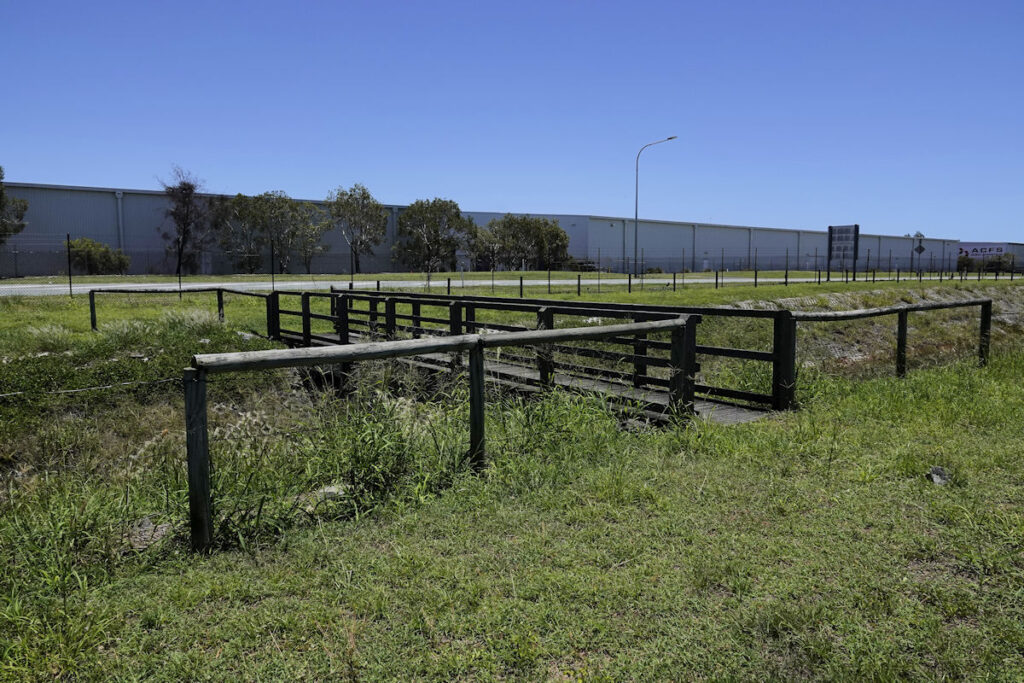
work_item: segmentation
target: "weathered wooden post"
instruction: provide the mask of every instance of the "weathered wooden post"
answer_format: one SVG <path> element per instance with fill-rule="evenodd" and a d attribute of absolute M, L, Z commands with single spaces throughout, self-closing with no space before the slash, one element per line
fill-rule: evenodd
<path fill-rule="evenodd" d="M 466 334 L 473 334 L 476 328 L 475 323 L 475 307 L 471 304 L 464 304 L 464 323 L 463 327 Z"/>
<path fill-rule="evenodd" d="M 345 295 L 338 297 L 335 306 L 335 330 L 339 338 L 339 343 L 344 345 L 350 343 L 349 326 L 349 297 Z"/>
<path fill-rule="evenodd" d="M 897 327 L 896 362 L 896 373 L 897 377 L 902 378 L 906 376 L 907 345 L 908 311 L 904 310 L 897 313 L 898 322 Z"/>
<path fill-rule="evenodd" d="M 478 339 L 469 352 L 470 413 L 470 438 L 469 461 L 473 470 L 480 470 L 484 466 L 486 457 L 485 453 L 486 447 L 485 431 L 484 348 L 482 341 Z"/>
<path fill-rule="evenodd" d="M 449 304 L 449 334 L 453 336 L 462 334 L 462 307 L 461 303 L 456 301 Z"/>
<path fill-rule="evenodd" d="M 539 381 L 542 386 L 549 386 L 553 385 L 554 375 L 554 364 L 553 353 L 549 344 L 542 344 L 536 346 L 536 358 Z M 537 312 L 537 329 L 554 329 L 554 321 L 553 312 L 547 307 L 541 307 Z"/>
<path fill-rule="evenodd" d="M 206 389 L 206 375 L 205 371 L 187 367 L 184 371 L 183 382 L 185 401 L 186 438 L 191 540 L 192 549 L 201 553 L 210 549 L 213 538 L 213 516 L 210 486 L 210 464 L 207 422 Z"/>
<path fill-rule="evenodd" d="M 301 296 L 302 330 L 302 335 L 303 345 L 307 347 L 311 346 L 311 328 L 310 305 L 310 294 L 304 291 Z"/>
<path fill-rule="evenodd" d="M 384 299 L 385 307 L 385 339 L 392 340 L 396 338 L 397 329 L 396 316 L 396 305 L 393 297 L 388 297 Z"/>
<path fill-rule="evenodd" d="M 280 334 L 279 299 L 279 292 L 274 291 L 266 296 L 267 329 L 267 337 L 273 340 L 280 340 Z"/>
<path fill-rule="evenodd" d="M 647 355 L 647 334 L 639 333 L 634 336 L 633 351 L 634 357 L 632 382 L 634 387 L 638 388 L 642 386 L 643 382 L 643 376 L 646 375 L 648 367 L 644 359 Z M 638 316 L 633 318 L 633 322 L 644 322 L 647 318 Z"/>
<path fill-rule="evenodd" d="M 672 277 L 672 287 L 674 293 L 677 289 L 677 276 L 675 272 L 673 272 Z"/>
<path fill-rule="evenodd" d="M 217 301 L 218 316 L 219 322 L 223 323 L 225 319 L 224 308 L 224 292 L 222 288 L 218 288 L 216 291 Z"/>
<path fill-rule="evenodd" d="M 89 300 L 90 315 L 91 329 L 96 332 L 97 329 L 97 322 L 95 300 L 95 291 L 90 289 L 88 294 Z"/>
<path fill-rule="evenodd" d="M 421 328 L 422 324 L 421 317 L 421 305 L 418 301 L 411 304 L 411 313 L 413 330 L 412 332 L 413 338 L 419 338 L 421 335 Z"/>
<path fill-rule="evenodd" d="M 669 409 L 678 413 L 694 413 L 695 376 L 697 371 L 696 358 L 696 324 L 700 321 L 700 316 L 688 316 L 680 321 L 680 326 L 673 329 L 671 335 L 671 373 L 669 396 Z"/>
<path fill-rule="evenodd" d="M 447 288 L 446 292 L 450 297 L 451 293 L 451 277 L 447 278 Z"/>
<path fill-rule="evenodd" d="M 792 408 L 794 403 L 796 378 L 796 321 L 789 310 L 778 311 L 774 319 L 773 340 L 773 380 L 772 384 L 773 408 L 777 410 L 786 410 Z"/>
<path fill-rule="evenodd" d="M 989 357 L 991 332 L 992 306 L 992 300 L 984 301 L 980 306 L 980 323 L 979 346 L 979 366 L 983 367 L 987 365 Z"/>
<path fill-rule="evenodd" d="M 577 297 L 581 296 L 581 274 L 577 273 Z"/>
<path fill-rule="evenodd" d="M 627 274 L 628 280 L 627 282 L 628 286 L 627 292 L 631 294 L 632 288 L 632 273 L 628 273 L 630 274 Z"/>
<path fill-rule="evenodd" d="M 519 278 L 519 297 L 523 299 L 523 278 L 521 275 Z"/>

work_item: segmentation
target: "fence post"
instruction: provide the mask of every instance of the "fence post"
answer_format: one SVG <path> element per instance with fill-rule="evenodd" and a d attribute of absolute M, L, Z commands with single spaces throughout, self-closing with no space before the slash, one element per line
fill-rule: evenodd
<path fill-rule="evenodd" d="M 540 384 L 544 386 L 549 386 L 553 385 L 554 367 L 553 353 L 549 344 L 536 345 L 536 357 L 539 380 Z M 547 307 L 541 307 L 537 312 L 537 329 L 554 329 L 553 312 Z"/>
<path fill-rule="evenodd" d="M 225 319 L 224 308 L 224 292 L 222 288 L 218 288 L 216 292 L 217 298 L 217 302 L 218 316 L 219 322 L 223 323 Z"/>
<path fill-rule="evenodd" d="M 412 332 L 413 338 L 419 338 L 421 335 L 421 327 L 422 323 L 421 319 L 421 306 L 419 302 L 413 302 L 411 305 L 411 311 L 413 331 Z"/>
<path fill-rule="evenodd" d="M 672 412 L 693 414 L 694 410 L 694 397 L 696 366 L 696 324 L 699 320 L 699 316 L 688 316 L 681 321 L 680 326 L 673 329 L 671 337 L 671 379 L 669 395 L 669 407 Z"/>
<path fill-rule="evenodd" d="M 451 278 L 449 277 L 446 282 L 446 294 L 450 296 L 451 294 Z"/>
<path fill-rule="evenodd" d="M 208 550 L 212 544 L 213 532 L 213 517 L 210 487 L 210 464 L 207 422 L 206 389 L 206 375 L 205 371 L 187 367 L 184 371 L 183 382 L 185 401 L 186 438 L 191 540 L 192 550 L 201 552 Z"/>
<path fill-rule="evenodd" d="M 90 317 L 91 327 L 92 331 L 97 331 L 97 322 L 95 300 L 95 290 L 90 290 L 88 294 L 89 299 Z"/>
<path fill-rule="evenodd" d="M 388 296 L 385 300 L 385 337 L 388 341 L 396 338 L 397 327 L 396 326 L 396 308 L 394 299 Z"/>
<path fill-rule="evenodd" d="M 311 346 L 311 329 L 310 306 L 310 296 L 308 292 L 304 292 L 301 296 L 302 330 L 303 345 L 307 347 Z"/>
<path fill-rule="evenodd" d="M 273 340 L 279 340 L 280 334 L 279 301 L 279 293 L 273 290 L 266 298 L 267 328 L 267 337 Z"/>
<path fill-rule="evenodd" d="M 979 366 L 983 367 L 987 365 L 989 356 L 991 332 L 992 304 L 992 300 L 984 301 L 980 306 L 980 323 L 979 346 Z"/>
<path fill-rule="evenodd" d="M 521 275 L 519 278 L 519 298 L 522 299 L 523 297 L 523 278 Z"/>
<path fill-rule="evenodd" d="M 349 344 L 349 297 L 344 295 L 339 297 L 335 305 L 335 328 L 338 335 L 340 344 Z"/>
<path fill-rule="evenodd" d="M 475 307 L 471 304 L 464 304 L 464 316 L 463 314 L 464 321 L 464 333 L 471 334 L 476 331 L 475 324 Z"/>
<path fill-rule="evenodd" d="M 469 355 L 470 411 L 470 440 L 469 459 L 471 467 L 475 470 L 481 469 L 485 462 L 485 432 L 484 347 L 481 339 L 470 348 Z"/>
<path fill-rule="evenodd" d="M 460 302 L 453 302 L 449 304 L 450 335 L 454 336 L 462 334 L 462 306 Z"/>
<path fill-rule="evenodd" d="M 627 275 L 628 279 L 628 288 L 627 292 L 631 294 L 632 288 L 632 273 L 628 273 Z"/>
<path fill-rule="evenodd" d="M 642 386 L 642 377 L 646 375 L 648 367 L 646 363 L 643 359 L 647 356 L 647 343 L 646 345 L 647 334 L 636 334 L 634 338 L 633 349 L 634 357 L 633 368 L 633 386 L 637 388 Z M 642 322 L 646 319 L 642 316 L 637 316 L 633 318 L 633 322 Z"/>
<path fill-rule="evenodd" d="M 906 376 L 906 358 L 907 340 L 908 312 L 904 310 L 898 312 L 897 338 L 896 351 L 896 373 L 897 377 L 902 378 Z"/>
<path fill-rule="evenodd" d="M 577 273 L 577 296 L 581 296 L 581 274 Z"/>
<path fill-rule="evenodd" d="M 796 320 L 788 309 L 779 312 L 774 319 L 773 340 L 773 377 L 772 384 L 773 408 L 777 410 L 787 410 L 793 407 L 795 393 L 796 373 Z"/>
<path fill-rule="evenodd" d="M 676 290 L 676 277 L 677 277 L 675 272 L 673 272 L 672 277 L 672 286 L 674 293 Z"/>

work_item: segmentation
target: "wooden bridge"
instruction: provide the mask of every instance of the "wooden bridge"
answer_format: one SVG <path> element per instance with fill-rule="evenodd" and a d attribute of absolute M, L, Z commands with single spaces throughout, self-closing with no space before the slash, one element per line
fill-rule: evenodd
<path fill-rule="evenodd" d="M 416 293 L 341 292 L 277 292 L 268 299 L 268 335 L 292 347 L 311 347 L 479 333 L 489 334 L 585 327 L 610 321 L 634 324 L 690 316 L 698 322 L 703 314 L 786 320 L 786 312 L 773 311 L 667 307 L 465 296 L 445 296 Z M 486 355 L 486 381 L 513 392 L 532 393 L 556 386 L 570 391 L 598 394 L 656 421 L 670 414 L 671 342 L 644 331 L 585 343 L 567 342 L 537 347 L 534 353 L 496 349 Z M 694 380 L 691 413 L 719 423 L 739 423 L 759 419 L 772 409 L 787 409 L 792 402 L 795 337 L 784 336 L 793 325 L 775 325 L 781 343 L 772 351 L 715 347 L 694 342 L 694 355 L 719 356 L 771 363 L 777 389 L 771 394 L 701 384 Z M 433 373 L 464 369 L 465 361 L 460 353 L 434 352 L 401 358 L 404 363 Z M 509 318 L 534 320 L 534 326 L 508 323 Z M 692 375 L 701 371 L 695 360 Z"/>

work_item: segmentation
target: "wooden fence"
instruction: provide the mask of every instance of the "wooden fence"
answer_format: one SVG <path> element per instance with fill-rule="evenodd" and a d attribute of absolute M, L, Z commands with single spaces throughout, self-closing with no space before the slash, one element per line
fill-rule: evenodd
<path fill-rule="evenodd" d="M 992 306 L 992 299 L 973 299 L 959 302 L 945 302 L 899 305 L 877 308 L 832 312 L 796 312 L 792 314 L 794 322 L 824 322 L 853 320 L 892 315 L 897 315 L 896 372 L 897 377 L 904 377 L 906 372 L 908 313 L 915 312 L 978 306 L 980 310 L 978 352 L 979 366 L 986 366 L 989 356 L 991 336 Z"/>
<path fill-rule="evenodd" d="M 659 332 L 671 332 L 669 367 L 671 371 L 668 387 L 671 410 L 681 414 L 691 413 L 694 400 L 696 361 L 696 328 L 701 319 L 699 315 L 684 315 L 673 319 L 605 326 L 506 332 L 497 334 L 465 334 L 404 340 L 263 351 L 195 355 L 184 374 L 186 432 L 191 538 L 195 550 L 207 550 L 213 541 L 213 507 L 210 483 L 210 460 L 207 421 L 206 391 L 208 375 L 236 371 L 351 363 L 366 360 L 414 356 L 432 353 L 469 353 L 470 424 L 469 457 L 474 468 L 480 468 L 485 462 L 484 383 L 484 350 L 490 348 L 535 346 L 543 351 L 538 356 L 547 357 L 551 346 L 563 342 L 602 340 L 631 336 L 638 337 Z"/>

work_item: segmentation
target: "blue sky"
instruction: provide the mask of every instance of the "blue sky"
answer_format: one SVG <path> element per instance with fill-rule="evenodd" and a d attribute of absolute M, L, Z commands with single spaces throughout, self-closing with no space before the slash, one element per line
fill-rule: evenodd
<path fill-rule="evenodd" d="M 0 120 L 0 161 L 12 181 L 157 189 L 175 163 L 204 179 L 209 191 L 255 193 L 276 188 L 300 198 L 321 198 L 332 188 L 361 181 L 385 204 L 438 196 L 454 199 L 466 210 L 522 211 L 632 216 L 635 154 L 641 145 L 673 134 L 680 139 L 646 150 L 641 158 L 640 209 L 641 217 L 816 229 L 857 221 L 865 232 L 901 234 L 918 230 L 935 237 L 1024 241 L 1024 2 L 545 2 L 408 2 L 86 3 L 0 2 L 0 62 L 6 66 Z"/>

